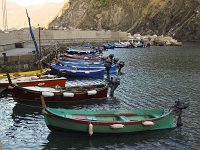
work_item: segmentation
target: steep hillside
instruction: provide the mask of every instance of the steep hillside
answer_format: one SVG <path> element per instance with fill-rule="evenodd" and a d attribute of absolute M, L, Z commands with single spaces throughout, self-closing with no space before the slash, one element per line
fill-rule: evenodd
<path fill-rule="evenodd" d="M 45 3 L 37 5 L 33 5 L 25 8 L 13 2 L 7 1 L 7 11 L 8 27 L 11 28 L 22 28 L 28 26 L 27 16 L 26 15 L 26 11 L 24 10 L 28 9 L 29 15 L 31 18 L 31 24 L 37 27 L 39 23 L 40 26 L 47 26 L 50 21 L 55 18 L 55 17 L 63 6 L 65 4 L 63 3 Z M 2 30 L 2 20 L 0 23 L 0 27 Z M 0 3 L 0 8 L 2 7 L 2 3 Z M 0 16 L 2 19 L 2 12 Z"/>
<path fill-rule="evenodd" d="M 119 31 L 117 30 L 125 31 L 133 33 L 150 34 L 167 35 L 173 36 L 178 39 L 185 40 L 200 40 L 200 0 L 70 0 L 70 2 L 65 4 L 65 6 L 62 10 L 62 14 L 58 16 L 49 24 L 49 28 L 74 28 L 79 29 L 102 30 L 108 30 Z"/>

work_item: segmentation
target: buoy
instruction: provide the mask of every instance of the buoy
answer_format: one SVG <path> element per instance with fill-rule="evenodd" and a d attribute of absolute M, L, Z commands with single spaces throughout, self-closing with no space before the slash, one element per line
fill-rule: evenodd
<path fill-rule="evenodd" d="M 150 121 L 145 121 L 141 123 L 145 126 L 153 126 L 154 124 L 154 122 Z"/>
<path fill-rule="evenodd" d="M 63 95 L 65 97 L 74 97 L 74 93 L 64 92 Z"/>
<path fill-rule="evenodd" d="M 88 91 L 88 95 L 93 95 L 97 94 L 97 91 L 95 90 L 90 90 L 92 91 Z"/>
<path fill-rule="evenodd" d="M 89 71 L 85 71 L 85 74 L 89 74 L 91 72 Z"/>
<path fill-rule="evenodd" d="M 109 126 L 114 129 L 119 129 L 124 128 L 124 125 L 122 124 L 114 124 Z"/>
<path fill-rule="evenodd" d="M 65 71 L 65 69 L 59 69 L 59 71 Z"/>
<path fill-rule="evenodd" d="M 55 78 L 55 75 L 47 75 L 48 78 Z"/>
<path fill-rule="evenodd" d="M 100 62 L 94 62 L 94 64 L 100 64 Z"/>
<path fill-rule="evenodd" d="M 40 78 L 35 76 L 30 78 L 32 79 L 30 80 L 36 80 Z"/>
<path fill-rule="evenodd" d="M 89 135 L 92 136 L 93 134 L 93 126 L 90 122 L 89 127 Z"/>
<path fill-rule="evenodd" d="M 42 92 L 42 95 L 45 97 L 53 97 L 54 95 L 54 93 L 50 92 Z"/>

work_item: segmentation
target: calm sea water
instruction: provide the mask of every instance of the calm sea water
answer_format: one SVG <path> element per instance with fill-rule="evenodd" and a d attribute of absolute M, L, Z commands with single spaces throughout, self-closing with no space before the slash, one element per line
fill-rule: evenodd
<path fill-rule="evenodd" d="M 27 105 L 14 102 L 12 98 L 4 98 L 0 99 L 0 140 L 5 150 L 20 150 L 24 149 L 28 150 L 71 149 L 71 150 L 78 149 L 152 149 L 200 149 L 200 91 L 200 43 L 184 43 L 184 45 L 180 47 L 156 47 L 132 49 L 117 49 L 104 52 L 104 55 L 113 54 L 121 60 L 125 62 L 126 66 L 122 70 L 123 74 L 120 76 L 121 80 L 121 84 L 116 91 L 113 99 L 109 98 L 98 102 L 86 103 L 71 105 L 65 105 L 65 108 L 76 109 L 91 109 L 93 110 L 112 109 L 165 108 L 170 107 L 178 98 L 190 100 L 190 106 L 183 114 L 183 127 L 171 130 L 152 131 L 148 132 L 114 135 L 107 134 L 101 135 L 94 135 L 90 137 L 86 134 L 70 132 L 52 132 L 46 127 L 42 113 L 39 105 Z"/>

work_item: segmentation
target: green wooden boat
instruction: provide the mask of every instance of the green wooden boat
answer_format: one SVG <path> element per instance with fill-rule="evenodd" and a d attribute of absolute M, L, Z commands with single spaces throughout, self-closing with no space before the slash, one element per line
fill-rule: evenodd
<path fill-rule="evenodd" d="M 94 133 L 123 133 L 143 131 L 149 130 L 168 129 L 177 127 L 176 115 L 173 112 L 173 110 L 158 109 L 146 110 L 105 110 L 107 111 L 101 110 L 97 111 L 89 110 L 73 110 L 58 108 L 47 108 L 43 100 L 43 112 L 45 119 L 46 124 L 50 130 L 60 129 L 65 130 L 71 130 L 81 132 L 87 132 L 90 136 Z"/>

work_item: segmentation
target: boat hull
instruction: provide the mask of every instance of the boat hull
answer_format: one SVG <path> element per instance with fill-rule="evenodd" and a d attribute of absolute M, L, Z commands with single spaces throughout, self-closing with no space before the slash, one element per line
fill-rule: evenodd
<path fill-rule="evenodd" d="M 78 63 L 76 62 L 85 63 L 89 63 L 87 64 L 91 63 L 95 63 L 93 64 L 97 63 L 96 64 L 100 63 L 104 63 L 104 60 L 100 59 L 98 60 L 91 60 L 79 59 L 65 58 L 60 59 L 63 61 L 69 62 L 73 63 L 72 62 L 76 63 L 74 62 Z"/>
<path fill-rule="evenodd" d="M 20 86 L 38 86 L 49 87 L 58 86 L 62 86 L 64 87 L 66 83 L 67 79 L 65 78 L 57 78 L 53 79 L 48 79 L 44 80 L 46 79 L 40 80 L 26 81 L 20 80 L 16 80 L 15 83 Z M 8 82 L 1 83 L 0 81 L 0 88 L 8 88 L 9 84 Z"/>
<path fill-rule="evenodd" d="M 101 70 L 90 70 L 92 71 L 88 70 L 90 71 L 85 70 L 87 71 L 82 71 L 70 70 L 66 70 L 61 72 L 62 75 L 65 76 L 69 76 L 76 77 L 74 76 L 79 77 L 103 77 L 104 75 L 104 70 L 103 69 Z"/>
<path fill-rule="evenodd" d="M 47 97 L 49 96 L 45 97 L 44 96 L 45 102 L 57 103 L 58 102 L 71 103 L 75 103 L 84 101 L 88 101 L 96 99 L 102 99 L 107 97 L 108 87 L 105 85 L 100 88 L 96 88 L 96 93 L 92 94 L 87 94 L 89 93 L 87 92 L 95 89 L 92 85 L 89 89 L 88 87 L 88 91 L 80 91 L 82 90 L 67 91 L 65 92 L 73 93 L 73 96 L 67 95 L 69 96 L 64 96 L 63 91 L 58 89 L 57 91 L 53 92 L 53 96 Z M 41 100 L 40 99 L 42 95 L 42 91 L 37 91 L 28 89 L 21 87 L 17 86 L 13 88 L 11 92 L 12 96 L 15 101 L 28 102 L 39 102 L 40 104 Z M 72 87 L 71 90 L 73 89 Z"/>
<path fill-rule="evenodd" d="M 91 57 L 88 55 L 89 56 L 85 55 L 87 56 L 76 55 L 64 54 L 65 57 L 68 58 L 80 60 L 101 60 L 102 58 L 98 56 L 93 56 L 95 57 L 91 56 Z"/>
<path fill-rule="evenodd" d="M 66 76 L 67 78 L 67 76 L 80 77 L 100 77 L 104 76 L 104 69 L 100 69 L 94 68 L 93 70 L 86 68 L 76 68 L 64 66 L 52 65 L 51 68 L 52 69 L 48 72 L 53 75 L 57 75 L 58 74 L 62 76 Z"/>
<path fill-rule="evenodd" d="M 87 65 L 79 63 L 80 64 L 67 63 L 66 66 L 79 69 L 82 70 L 87 70 L 85 69 L 92 70 L 97 70 L 102 69 L 106 70 L 105 66 L 103 65 L 105 64 L 95 64 Z M 116 73 L 117 72 L 117 68 L 115 64 L 114 64 L 111 66 L 110 73 Z M 65 63 L 63 63 L 64 67 L 65 65 Z M 62 62 L 60 63 L 62 64 Z"/>

